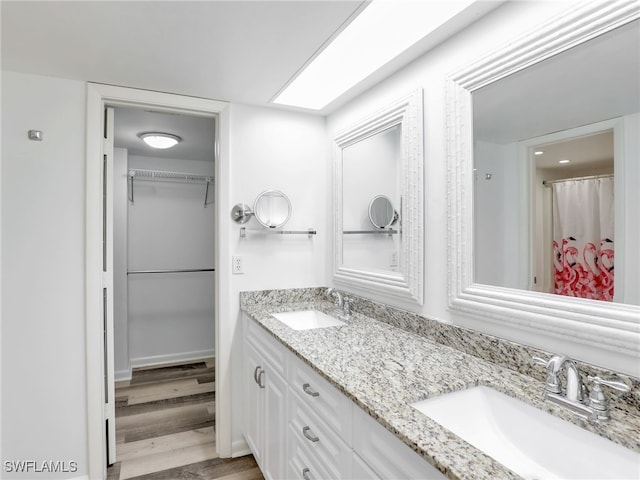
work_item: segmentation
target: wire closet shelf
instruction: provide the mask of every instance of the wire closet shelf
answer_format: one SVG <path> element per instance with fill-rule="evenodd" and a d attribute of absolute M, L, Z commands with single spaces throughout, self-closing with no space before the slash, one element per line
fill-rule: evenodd
<path fill-rule="evenodd" d="M 213 181 L 213 176 L 200 175 L 188 173 L 168 171 L 141 169 L 129 169 L 128 175 L 130 180 L 130 185 L 129 200 L 134 204 L 134 180 L 151 181 L 162 181 L 188 183 L 199 184 L 206 184 L 204 203 L 205 208 L 208 203 L 209 186 Z"/>

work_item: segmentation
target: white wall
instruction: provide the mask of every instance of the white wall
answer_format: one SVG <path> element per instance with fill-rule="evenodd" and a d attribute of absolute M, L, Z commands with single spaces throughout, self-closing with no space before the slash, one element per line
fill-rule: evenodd
<path fill-rule="evenodd" d="M 1 254 L 2 276 L 2 391 L 1 434 L 2 468 L 5 460 L 62 460 L 79 462 L 77 473 L 37 474 L 39 478 L 65 478 L 87 474 L 87 444 L 84 313 L 84 246 L 85 224 L 84 208 L 85 144 L 85 83 L 9 72 L 2 72 L 2 207 L 1 218 L 2 250 Z M 29 141 L 26 132 L 31 129 L 43 130 L 43 142 Z M 28 478 L 23 474 L 8 474 L 3 472 L 3 478 Z"/>
<path fill-rule="evenodd" d="M 214 356 L 214 272 L 164 274 L 140 274 L 128 276 L 128 312 L 129 356 L 132 367 L 142 366 Z M 210 185 L 209 204 L 204 208 L 205 185 L 193 183 L 134 181 L 134 203 L 128 202 L 128 270 L 186 269 L 215 268 L 215 208 L 213 202 L 213 185 Z M 129 168 L 166 170 L 214 176 L 214 162 L 148 157 L 129 155 Z M 127 182 L 120 177 L 119 182 Z"/>
<path fill-rule="evenodd" d="M 231 175 L 230 196 L 232 205 L 242 202 L 251 205 L 259 193 L 268 189 L 282 190 L 290 199 L 292 206 L 291 218 L 284 228 L 294 230 L 315 227 L 318 234 L 310 238 L 306 235 L 271 235 L 249 232 L 246 238 L 239 238 L 239 227 L 227 216 L 219 221 L 230 225 L 229 238 L 232 255 L 240 255 L 244 262 L 245 274 L 230 276 L 230 318 L 223 319 L 234 332 L 231 379 L 233 404 L 232 416 L 233 442 L 239 447 L 244 443 L 241 435 L 243 418 L 242 403 L 237 400 L 242 398 L 240 325 L 239 318 L 239 291 L 318 286 L 324 285 L 326 277 L 324 265 L 327 245 L 330 232 L 326 215 L 330 210 L 331 198 L 326 189 L 330 182 L 330 158 L 326 140 L 324 118 L 278 110 L 238 105 L 232 105 L 230 160 Z M 260 227 L 253 218 L 245 227 L 254 229 Z M 231 258 L 222 258 L 222 262 L 231 262 Z"/>
<path fill-rule="evenodd" d="M 327 129 L 330 137 L 415 89 L 422 88 L 424 92 L 425 196 L 425 299 L 423 307 L 410 304 L 401 304 L 391 298 L 381 299 L 388 302 L 435 319 L 467 327 L 542 348 L 629 373 L 635 372 L 638 368 L 633 359 L 613 352 L 585 347 L 579 344 L 555 339 L 540 333 L 524 333 L 517 330 L 448 311 L 447 272 L 447 175 L 445 82 L 447 77 L 455 71 L 504 46 L 510 40 L 546 21 L 568 8 L 570 2 L 508 2 L 354 100 L 327 118 Z M 327 254 L 327 282 L 331 282 L 331 255 Z"/>

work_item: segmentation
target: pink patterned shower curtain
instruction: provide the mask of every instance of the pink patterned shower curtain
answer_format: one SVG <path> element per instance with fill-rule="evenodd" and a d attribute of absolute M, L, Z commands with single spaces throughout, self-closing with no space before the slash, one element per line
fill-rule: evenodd
<path fill-rule="evenodd" d="M 553 240 L 555 277 L 553 294 L 608 301 L 613 301 L 614 289 L 614 200 L 613 177 L 572 180 L 553 184 Z"/>

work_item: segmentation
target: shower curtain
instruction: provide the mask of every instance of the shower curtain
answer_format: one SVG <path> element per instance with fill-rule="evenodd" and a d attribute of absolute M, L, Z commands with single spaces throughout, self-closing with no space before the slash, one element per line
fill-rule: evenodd
<path fill-rule="evenodd" d="M 567 296 L 612 301 L 614 293 L 614 202 L 613 177 L 602 178 L 580 179 L 553 183 L 553 240 L 555 277 L 553 293 Z"/>

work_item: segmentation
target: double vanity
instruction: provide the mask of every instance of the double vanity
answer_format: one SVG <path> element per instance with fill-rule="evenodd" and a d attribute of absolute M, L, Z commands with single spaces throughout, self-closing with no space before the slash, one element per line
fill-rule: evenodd
<path fill-rule="evenodd" d="M 245 436 L 266 478 L 316 479 L 325 478 L 383 478 L 536 479 L 543 478 L 616 479 L 640 477 L 640 381 L 585 365 L 578 365 L 584 378 L 614 379 L 632 391 L 624 393 L 606 389 L 609 420 L 595 421 L 544 398 L 549 379 L 547 368 L 535 364 L 532 357 L 551 358 L 551 354 L 446 324 L 354 296 L 348 316 L 337 310 L 324 288 L 241 293 L 245 355 L 244 386 L 248 403 Z"/>

